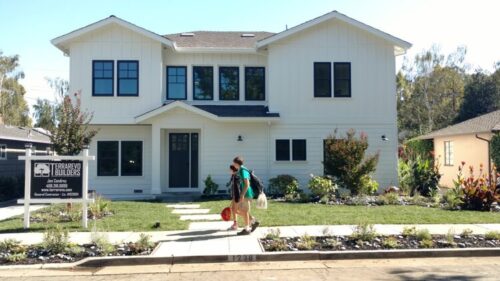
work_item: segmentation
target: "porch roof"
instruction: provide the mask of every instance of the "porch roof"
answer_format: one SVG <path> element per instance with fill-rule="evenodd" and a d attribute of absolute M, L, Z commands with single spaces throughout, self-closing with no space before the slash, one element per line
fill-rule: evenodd
<path fill-rule="evenodd" d="M 150 111 L 144 113 L 135 117 L 136 123 L 140 123 L 175 108 L 182 108 L 213 120 L 222 121 L 269 121 L 279 119 L 280 115 L 277 113 L 269 112 L 268 106 L 260 105 L 192 105 L 182 101 L 171 101 L 165 103 L 161 106 Z"/>

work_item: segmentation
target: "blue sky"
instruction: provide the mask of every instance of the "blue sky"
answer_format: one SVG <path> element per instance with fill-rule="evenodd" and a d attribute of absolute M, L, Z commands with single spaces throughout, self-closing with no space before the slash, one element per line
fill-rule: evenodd
<path fill-rule="evenodd" d="M 159 34 L 198 30 L 260 30 L 278 32 L 313 18 L 334 10 L 408 41 L 414 45 L 407 55 L 413 57 L 415 53 L 429 47 L 434 43 L 439 44 L 443 52 L 451 52 L 460 44 L 468 47 L 467 61 L 475 68 L 479 67 L 491 71 L 495 61 L 500 61 L 500 1 L 494 0 L 455 1 L 445 0 L 367 0 L 363 1 L 351 0 L 266 0 L 239 1 L 216 0 L 204 1 L 200 0 L 162 1 L 98 0 L 73 1 L 39 0 L 0 0 L 0 49 L 6 54 L 19 54 L 21 66 L 27 77 L 22 82 L 27 90 L 27 99 L 31 104 L 39 97 L 52 99 L 54 95 L 46 83 L 44 77 L 68 77 L 69 59 L 49 43 L 51 39 L 113 14 Z M 398 57 L 399 66 L 403 57 Z"/>

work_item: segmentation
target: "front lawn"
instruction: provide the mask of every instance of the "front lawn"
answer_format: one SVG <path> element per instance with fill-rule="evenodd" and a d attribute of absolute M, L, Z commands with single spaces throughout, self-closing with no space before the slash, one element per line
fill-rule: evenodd
<path fill-rule="evenodd" d="M 95 223 L 89 219 L 89 227 L 88 231 L 92 231 L 95 225 L 96 230 L 101 232 L 108 231 L 153 231 L 176 230 L 182 230 L 187 229 L 189 223 L 179 220 L 179 216 L 172 214 L 170 209 L 166 208 L 166 203 L 150 202 L 115 201 L 110 203 L 110 210 L 115 214 L 100 219 Z M 4 221 L 0 221 L 0 233 L 13 232 L 24 232 L 23 226 L 22 216 L 9 219 Z M 81 214 L 76 221 L 60 223 L 71 231 L 85 231 L 81 226 Z M 43 231 L 48 225 L 48 223 L 33 223 L 32 221 L 29 231 Z M 158 221 L 161 227 L 157 228 L 151 227 Z M 32 213 L 32 216 L 43 211 L 43 209 Z"/>
<path fill-rule="evenodd" d="M 293 203 L 269 201 L 268 210 L 256 210 L 253 203 L 252 213 L 260 220 L 263 226 L 316 225 L 355 224 L 362 222 L 374 224 L 401 224 L 474 223 L 500 223 L 500 213 L 472 211 L 451 211 L 438 208 L 431 208 L 416 206 L 400 206 L 396 205 L 378 206 L 361 206 L 329 205 L 306 203 Z M 98 220 L 94 227 L 98 231 L 147 231 L 186 230 L 189 222 L 179 220 L 179 216 L 171 213 L 172 209 L 166 208 L 166 203 L 150 202 L 126 202 L 119 201 L 111 203 L 110 209 L 114 214 Z M 15 232 L 23 232 L 22 216 L 0 222 L 0 233 Z M 216 214 L 229 205 L 229 200 L 198 201 L 202 208 L 209 208 L 211 213 Z M 60 223 L 71 231 L 85 231 L 80 226 L 80 220 Z M 30 231 L 42 231 L 50 224 L 41 222 L 31 224 Z M 90 219 L 88 231 L 92 231 L 95 223 Z M 156 221 L 160 222 L 160 228 L 152 228 Z M 37 210 L 35 214 L 43 211 Z"/>
<path fill-rule="evenodd" d="M 268 201 L 268 210 L 257 210 L 254 203 L 252 212 L 261 222 L 261 226 L 279 226 L 302 225 L 325 225 L 356 224 L 363 222 L 374 224 L 457 224 L 500 223 L 500 213 L 472 211 L 453 211 L 436 208 L 432 208 L 416 206 L 401 206 L 397 205 L 377 206 L 362 206 L 330 205 L 307 203 L 293 203 Z M 220 212 L 223 208 L 228 206 L 229 201 L 208 201 L 206 202 L 201 202 L 201 208 L 209 208 L 213 214 Z"/>

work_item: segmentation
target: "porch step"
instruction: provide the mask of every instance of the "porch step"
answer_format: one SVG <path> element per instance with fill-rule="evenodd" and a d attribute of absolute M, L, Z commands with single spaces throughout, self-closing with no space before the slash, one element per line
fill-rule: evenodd
<path fill-rule="evenodd" d="M 181 209 L 196 209 L 200 208 L 200 205 L 198 204 L 170 204 L 165 206 L 168 208 Z"/>
<path fill-rule="evenodd" d="M 180 220 L 189 221 L 221 221 L 221 216 L 218 214 L 206 214 L 202 215 L 184 215 L 180 216 Z"/>
<path fill-rule="evenodd" d="M 210 210 L 208 209 L 187 209 L 177 208 L 172 211 L 173 214 L 185 214 L 183 215 L 190 214 L 208 214 Z"/>

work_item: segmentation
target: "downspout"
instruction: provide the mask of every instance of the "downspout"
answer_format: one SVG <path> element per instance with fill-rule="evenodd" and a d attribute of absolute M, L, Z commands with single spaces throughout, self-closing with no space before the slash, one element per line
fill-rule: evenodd
<path fill-rule="evenodd" d="M 488 145 L 487 149 L 488 161 L 488 179 L 490 185 L 491 183 L 492 178 L 491 171 L 491 154 L 490 152 L 491 140 L 484 138 L 481 137 L 477 134 L 475 134 L 475 137 L 480 140 L 486 141 Z"/>

